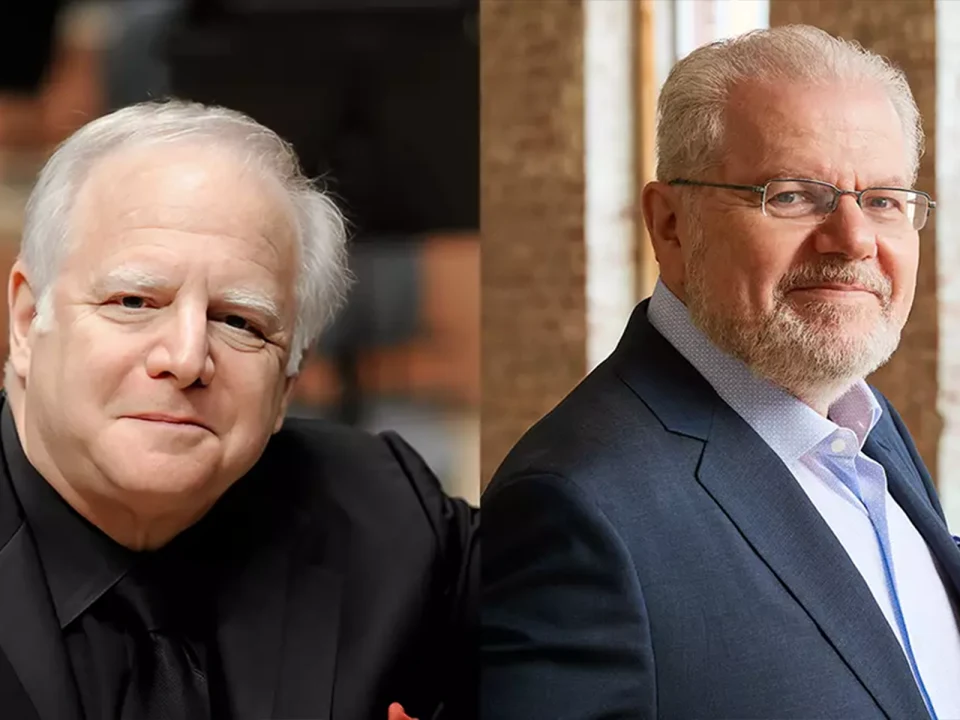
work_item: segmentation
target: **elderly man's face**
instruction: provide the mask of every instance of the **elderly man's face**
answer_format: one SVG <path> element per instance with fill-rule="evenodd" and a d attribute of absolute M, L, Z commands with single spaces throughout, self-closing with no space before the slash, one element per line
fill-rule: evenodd
<path fill-rule="evenodd" d="M 918 260 L 918 234 L 912 230 L 896 230 L 868 221 L 852 196 L 843 196 L 836 211 L 822 223 L 765 216 L 759 211 L 759 195 L 726 190 L 692 191 L 699 194 L 699 217 L 687 218 L 688 235 L 682 251 L 686 300 L 694 318 L 716 342 L 767 376 L 796 391 L 849 381 L 873 371 L 896 347 L 914 297 Z M 719 175 L 708 179 L 727 183 L 760 185 L 776 177 L 808 178 L 826 181 L 846 190 L 875 186 L 910 187 L 909 160 L 903 128 L 889 99 L 876 87 L 745 86 L 735 92 L 728 112 L 725 161 Z"/>
<path fill-rule="evenodd" d="M 148 503 L 151 510 L 173 509 L 188 496 L 212 501 L 253 465 L 283 417 L 290 384 L 284 374 L 295 316 L 294 288 L 298 252 L 282 193 L 221 152 L 190 146 L 140 149 L 117 154 L 98 164 L 78 195 L 71 225 L 76 240 L 54 285 L 51 328 L 47 331 L 30 330 L 25 402 L 28 453 L 44 472 L 52 465 L 76 491 L 115 497 L 122 504 Z"/>

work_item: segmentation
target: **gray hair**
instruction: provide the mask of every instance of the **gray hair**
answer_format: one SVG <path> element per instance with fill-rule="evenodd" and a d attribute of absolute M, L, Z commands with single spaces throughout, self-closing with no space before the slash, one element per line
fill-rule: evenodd
<path fill-rule="evenodd" d="M 670 72 L 659 97 L 657 128 L 657 179 L 664 182 L 685 176 L 697 176 L 717 166 L 722 160 L 720 155 L 724 131 L 724 115 L 730 90 L 739 83 L 753 79 L 822 84 L 831 80 L 850 80 L 876 83 L 886 91 L 901 121 L 911 160 L 911 181 L 915 181 L 924 146 L 924 135 L 919 111 L 904 73 L 885 58 L 862 48 L 859 44 L 834 37 L 814 26 L 792 25 L 755 31 L 698 48 L 677 63 Z"/>
<path fill-rule="evenodd" d="M 147 102 L 129 106 L 90 122 L 61 144 L 41 171 L 27 204 L 20 255 L 37 299 L 37 320 L 41 328 L 52 316 L 52 289 L 61 265 L 71 245 L 70 216 L 77 194 L 96 163 L 117 150 L 160 143 L 187 142 L 209 143 L 235 152 L 239 159 L 278 181 L 292 205 L 299 250 L 299 264 L 296 287 L 297 312 L 286 375 L 296 376 L 305 350 L 313 343 L 343 303 L 350 281 L 346 265 L 346 231 L 343 217 L 331 199 L 303 174 L 293 148 L 274 132 L 241 113 L 229 109 L 182 101 Z"/>

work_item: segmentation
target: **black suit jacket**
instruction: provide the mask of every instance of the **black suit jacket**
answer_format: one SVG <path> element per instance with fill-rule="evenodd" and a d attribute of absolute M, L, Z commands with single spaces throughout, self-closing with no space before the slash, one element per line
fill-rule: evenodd
<path fill-rule="evenodd" d="M 518 443 L 483 496 L 484 523 L 481 679 L 481 715 L 500 720 L 699 718 L 912 719 L 928 715 L 903 653 L 864 580 L 837 539 L 782 461 L 647 320 L 645 302 L 635 311 L 617 351 Z M 960 592 L 960 555 L 948 531 L 930 478 L 897 412 L 878 394 L 884 412 L 863 450 L 885 468 L 890 492 L 932 550 L 954 603 Z"/>
<path fill-rule="evenodd" d="M 470 556 L 476 554 L 477 513 L 464 503 L 447 498 L 423 460 L 395 435 L 374 436 L 324 422 L 291 420 L 272 439 L 257 466 L 228 492 L 211 512 L 228 514 L 232 536 L 223 539 L 235 571 L 219 594 L 217 636 L 229 698 L 236 718 L 385 719 L 389 702 L 400 701 L 412 716 L 465 719 L 475 715 L 475 597 Z M 12 492 L 7 467 L 0 467 L 0 717 L 16 720 L 80 720 L 79 696 L 31 533 Z"/>

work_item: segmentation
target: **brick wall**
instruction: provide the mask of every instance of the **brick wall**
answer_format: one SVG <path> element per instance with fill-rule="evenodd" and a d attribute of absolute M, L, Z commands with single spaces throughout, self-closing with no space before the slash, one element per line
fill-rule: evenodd
<path fill-rule="evenodd" d="M 485 0 L 481 4 L 481 163 L 482 291 L 481 334 L 482 422 L 481 476 L 485 482 L 521 433 L 554 405 L 583 375 L 586 367 L 583 127 L 583 13 L 581 0 L 523 1 Z"/>

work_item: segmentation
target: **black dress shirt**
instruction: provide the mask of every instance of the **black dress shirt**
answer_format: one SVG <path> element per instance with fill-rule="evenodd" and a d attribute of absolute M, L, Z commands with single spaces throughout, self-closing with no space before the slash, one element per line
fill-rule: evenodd
<path fill-rule="evenodd" d="M 119 580 L 135 566 L 151 574 L 165 594 L 164 601 L 172 610 L 183 633 L 200 658 L 208 681 L 215 718 L 224 718 L 216 648 L 212 636 L 214 625 L 211 595 L 216 583 L 217 563 L 204 539 L 214 530 L 203 520 L 155 552 L 135 552 L 123 547 L 78 514 L 30 464 L 19 441 L 9 404 L 4 405 L 0 418 L 4 451 L 14 490 L 34 539 L 78 688 L 85 720 L 120 720 L 120 706 L 130 680 L 134 647 L 124 606 L 110 591 Z"/>

